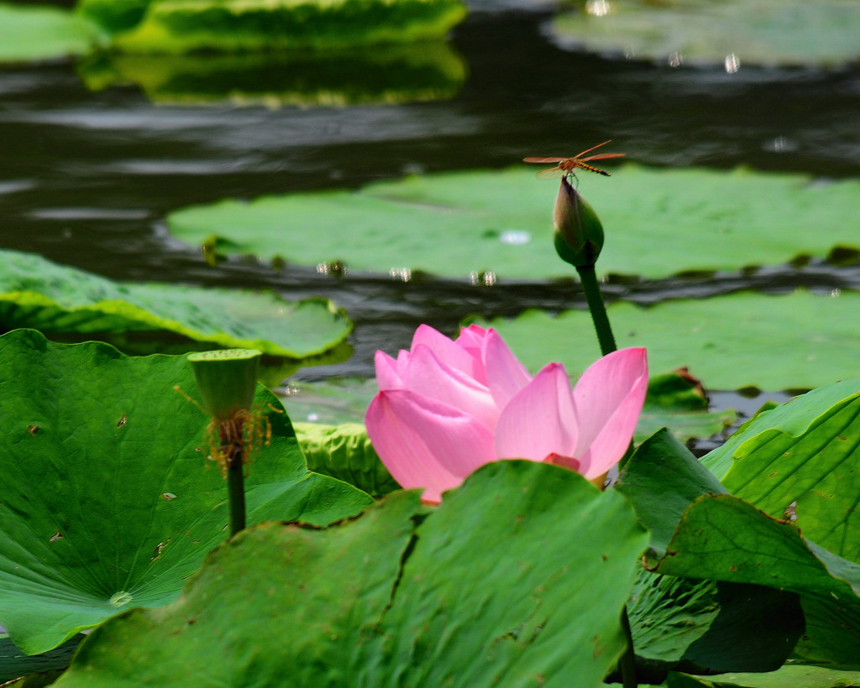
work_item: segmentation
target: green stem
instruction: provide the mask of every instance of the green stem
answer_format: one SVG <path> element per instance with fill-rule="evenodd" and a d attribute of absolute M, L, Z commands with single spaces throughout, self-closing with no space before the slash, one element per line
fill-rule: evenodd
<path fill-rule="evenodd" d="M 241 446 L 234 450 L 228 460 L 227 476 L 230 519 L 230 531 L 231 537 L 246 527 L 246 514 L 244 484 L 244 469 L 243 452 Z"/>
<path fill-rule="evenodd" d="M 601 349 L 602 355 L 606 355 L 617 350 L 616 343 L 606 311 L 600 287 L 596 277 L 594 265 L 577 267 L 579 274 Z"/>
<path fill-rule="evenodd" d="M 604 356 L 617 350 L 617 346 L 608 317 L 596 273 L 594 265 L 577 267 L 583 287 L 598 339 L 601 351 Z M 626 649 L 619 662 L 623 688 L 637 688 L 638 684 L 636 675 L 635 654 L 631 628 L 626 604 L 622 609 L 621 623 L 626 642 Z"/>
<path fill-rule="evenodd" d="M 638 684 L 636 674 L 635 656 L 631 629 L 626 604 L 622 611 L 621 622 L 627 645 L 626 650 L 619 661 L 619 665 L 621 670 L 623 688 L 637 688 Z"/>

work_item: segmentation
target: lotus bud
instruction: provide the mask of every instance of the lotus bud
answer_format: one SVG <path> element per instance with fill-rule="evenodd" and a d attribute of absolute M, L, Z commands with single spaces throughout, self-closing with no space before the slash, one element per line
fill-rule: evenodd
<path fill-rule="evenodd" d="M 566 174 L 562 179 L 553 214 L 555 232 L 554 237 L 554 244 L 559 257 L 566 262 L 576 267 L 594 266 L 604 244 L 604 235 L 601 223 L 593 209 L 570 183 Z"/>

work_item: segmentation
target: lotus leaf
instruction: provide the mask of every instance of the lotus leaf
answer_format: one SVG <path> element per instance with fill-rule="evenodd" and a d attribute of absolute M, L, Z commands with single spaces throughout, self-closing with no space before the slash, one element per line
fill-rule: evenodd
<path fill-rule="evenodd" d="M 157 607 L 176 599 L 186 577 L 196 570 L 209 550 L 226 538 L 227 488 L 219 470 L 207 457 L 210 452 L 209 418 L 200 410 L 190 366 L 183 356 L 127 357 L 102 342 L 69 345 L 51 343 L 34 330 L 15 330 L 0 338 L 0 426 L 2 430 L 0 464 L 4 487 L 0 511 L 0 621 L 18 647 L 29 653 L 41 653 L 130 606 Z M 250 463 L 246 485 L 249 523 L 271 519 L 300 520 L 323 525 L 358 512 L 372 500 L 364 493 L 342 482 L 309 472 L 288 419 L 276 397 L 260 385 L 256 394 Z"/>
<path fill-rule="evenodd" d="M 100 627 L 83 644 L 70 671 L 57 684 L 58 688 L 155 684 L 180 680 L 191 686 L 278 685 L 287 674 L 293 686 L 460 686 L 483 687 L 599 685 L 624 648 L 618 616 L 631 587 L 638 556 L 647 539 L 626 501 L 614 492 L 601 493 L 574 472 L 535 462 L 504 461 L 484 466 L 456 490 L 447 493 L 441 506 L 420 516 L 416 492 L 394 492 L 357 519 L 322 530 L 275 524 L 249 529 L 212 554 L 175 604 L 160 611 L 133 611 Z"/>

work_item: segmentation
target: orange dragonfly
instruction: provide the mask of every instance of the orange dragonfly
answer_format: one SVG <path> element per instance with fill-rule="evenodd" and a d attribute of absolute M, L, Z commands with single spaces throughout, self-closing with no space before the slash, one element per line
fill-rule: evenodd
<path fill-rule="evenodd" d="M 546 164 L 555 164 L 555 167 L 539 171 L 538 176 L 544 178 L 571 175 L 575 177 L 576 168 L 580 168 L 606 176 L 610 176 L 609 172 L 589 164 L 592 161 L 624 157 L 625 153 L 601 153 L 594 155 L 586 155 L 612 141 L 608 140 L 581 152 L 575 156 L 567 158 L 557 157 L 527 157 L 522 160 L 527 163 Z"/>

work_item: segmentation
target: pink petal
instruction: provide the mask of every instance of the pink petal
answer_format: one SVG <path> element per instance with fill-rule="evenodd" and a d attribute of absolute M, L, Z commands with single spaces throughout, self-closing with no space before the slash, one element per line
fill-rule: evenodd
<path fill-rule="evenodd" d="M 577 442 L 577 423 L 569 378 L 561 364 L 551 363 L 540 371 L 531 382 L 519 392 L 503 410 L 496 427 L 495 448 L 497 459 L 520 458 L 541 461 L 551 454 L 577 458 L 573 452 Z"/>
<path fill-rule="evenodd" d="M 472 361 L 472 368 L 470 373 L 473 377 L 484 385 L 488 383 L 484 365 L 483 348 L 485 339 L 488 331 L 474 324 L 461 330 L 456 342 L 462 349 L 468 353 Z"/>
<path fill-rule="evenodd" d="M 461 330 L 456 341 L 457 344 L 466 349 L 473 349 L 477 352 L 480 353 L 484 339 L 489 331 L 477 325 L 473 324 Z"/>
<path fill-rule="evenodd" d="M 397 363 L 392 357 L 378 349 L 374 358 L 377 383 L 379 390 L 397 389 L 403 387 L 402 379 L 398 371 L 398 367 Z"/>
<path fill-rule="evenodd" d="M 533 378 L 512 352 L 499 334 L 494 329 L 487 330 L 483 343 L 483 357 L 489 391 L 499 408 L 504 408 L 519 391 L 531 382 Z"/>
<path fill-rule="evenodd" d="M 492 437 L 489 431 L 474 419 L 440 403 L 425 399 L 404 389 L 377 393 L 367 412 L 365 419 L 369 436 L 374 447 L 383 462 L 396 481 L 406 489 L 426 487 L 421 499 L 431 502 L 439 502 L 443 491 L 458 486 L 466 476 L 481 465 L 493 460 Z"/>
<path fill-rule="evenodd" d="M 622 458 L 629 445 L 645 399 L 648 381 L 647 357 L 645 348 L 630 348 L 614 352 L 600 359 L 588 368 L 578 382 L 573 393 L 580 433 L 574 456 L 580 460 L 585 477 L 590 478 L 603 474 Z"/>
<path fill-rule="evenodd" d="M 412 341 L 411 351 L 415 352 L 419 346 L 426 346 L 435 353 L 438 358 L 449 366 L 457 369 L 474 378 L 476 362 L 473 356 L 460 345 L 428 325 L 422 324 L 417 328 Z"/>
<path fill-rule="evenodd" d="M 487 388 L 456 368 L 449 366 L 437 357 L 427 346 L 418 345 L 413 352 L 409 364 L 402 377 L 403 388 L 415 393 L 420 396 L 440 402 L 476 419 L 491 432 L 494 430 L 499 413 L 494 401 Z"/>

